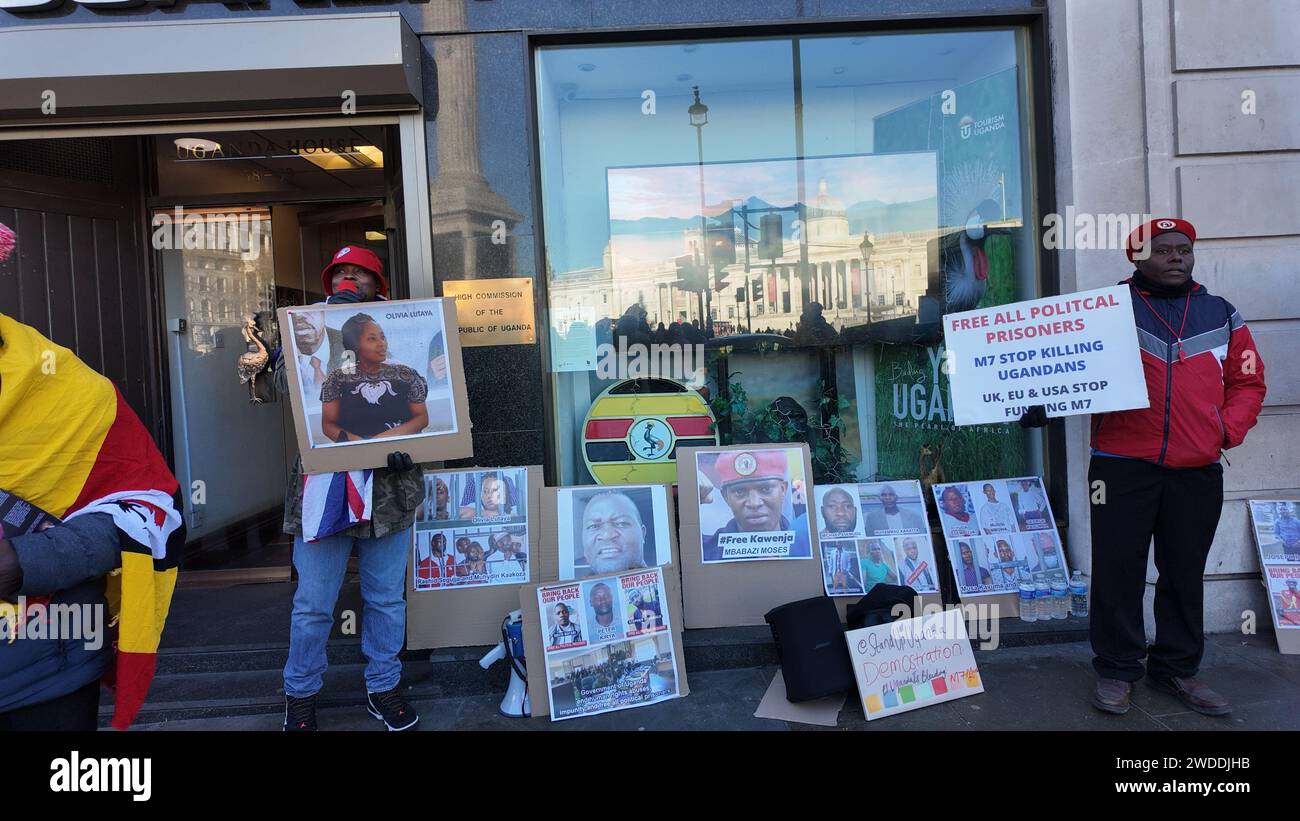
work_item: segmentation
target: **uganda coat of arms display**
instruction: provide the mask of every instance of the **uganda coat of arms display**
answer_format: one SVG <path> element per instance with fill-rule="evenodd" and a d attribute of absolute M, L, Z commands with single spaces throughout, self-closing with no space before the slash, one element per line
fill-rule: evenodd
<path fill-rule="evenodd" d="M 675 483 L 677 479 L 675 458 L 677 447 L 708 447 L 717 445 L 716 421 L 707 403 L 697 391 L 678 381 L 660 378 L 623 380 L 602 391 L 594 400 L 583 423 L 582 440 L 584 461 L 597 484 Z"/>

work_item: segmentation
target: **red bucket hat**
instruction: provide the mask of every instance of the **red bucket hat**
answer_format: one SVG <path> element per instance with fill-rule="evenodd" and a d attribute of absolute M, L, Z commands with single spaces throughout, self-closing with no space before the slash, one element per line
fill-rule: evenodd
<path fill-rule="evenodd" d="M 1175 218 L 1156 218 L 1136 228 L 1128 237 L 1126 243 L 1126 255 L 1129 261 L 1133 262 L 1138 249 L 1161 234 L 1176 232 L 1184 234 L 1194 243 L 1196 239 L 1196 234 L 1194 226 L 1186 220 Z"/>
<path fill-rule="evenodd" d="M 356 265 L 374 274 L 377 279 L 377 291 L 381 296 L 388 297 L 388 283 L 383 273 L 383 265 L 377 255 L 365 248 L 354 246 L 344 246 L 338 251 L 322 271 L 321 276 L 323 291 L 328 296 L 333 296 L 332 281 L 333 269 L 340 265 L 349 264 Z"/>

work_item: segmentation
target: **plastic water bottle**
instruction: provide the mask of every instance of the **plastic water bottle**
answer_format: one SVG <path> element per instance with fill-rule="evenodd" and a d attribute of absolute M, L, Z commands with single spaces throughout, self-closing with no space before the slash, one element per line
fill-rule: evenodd
<path fill-rule="evenodd" d="M 1052 603 L 1050 586 L 1045 582 L 1040 581 L 1035 585 L 1036 591 L 1035 597 L 1037 606 L 1036 613 L 1039 620 L 1050 620 L 1052 617 Z"/>
<path fill-rule="evenodd" d="M 1052 619 L 1066 619 L 1070 608 L 1070 599 L 1067 585 L 1065 581 L 1061 580 L 1053 583 L 1051 587 L 1053 607 Z"/>
<path fill-rule="evenodd" d="M 1073 616 L 1080 617 L 1087 617 L 1089 612 L 1088 595 L 1088 583 L 1079 570 L 1074 570 L 1069 586 L 1070 594 L 1070 611 Z"/>
<path fill-rule="evenodd" d="M 1034 585 L 1027 583 L 1022 583 L 1019 587 L 1019 600 L 1020 620 L 1027 622 L 1031 622 L 1036 621 L 1038 617 L 1037 612 L 1036 591 Z"/>

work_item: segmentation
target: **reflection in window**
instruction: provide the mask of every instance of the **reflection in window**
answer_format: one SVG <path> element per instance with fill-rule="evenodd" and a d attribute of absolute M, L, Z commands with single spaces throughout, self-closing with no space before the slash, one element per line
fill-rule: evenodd
<path fill-rule="evenodd" d="M 236 340 L 243 320 L 261 313 L 268 324 L 274 321 L 274 266 L 272 260 L 271 219 L 268 209 L 224 207 L 211 209 L 175 209 L 156 212 L 151 221 L 155 245 L 165 254 L 178 256 L 183 273 L 189 349 L 201 354 L 210 353 L 219 346 L 218 337 L 228 329 Z"/>
<path fill-rule="evenodd" d="M 711 352 L 710 381 L 702 393 L 715 409 L 724 439 L 763 435 L 752 421 L 784 408 L 775 435 L 813 443 L 817 479 L 916 477 L 921 449 L 943 442 L 946 478 L 1010 475 L 1028 470 L 1026 439 L 1008 426 L 953 429 L 943 369 L 941 315 L 1036 295 L 1036 253 L 1028 217 L 1021 35 L 1012 29 L 542 48 L 536 56 L 551 333 L 561 480 L 567 484 L 601 480 L 584 454 L 583 416 L 599 394 L 617 382 L 595 373 L 598 346 L 622 337 L 660 343 L 701 339 Z M 743 414 L 729 398 L 743 393 Z M 649 109 L 643 90 L 655 89 Z"/>

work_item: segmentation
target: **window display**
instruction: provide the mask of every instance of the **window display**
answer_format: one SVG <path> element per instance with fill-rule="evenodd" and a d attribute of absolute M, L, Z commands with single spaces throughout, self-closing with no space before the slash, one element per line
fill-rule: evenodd
<path fill-rule="evenodd" d="M 676 382 L 708 404 L 718 445 L 808 442 L 817 483 L 920 478 L 939 470 L 947 481 L 1035 472 L 1040 466 L 1029 436 L 1004 424 L 955 429 L 944 363 L 942 314 L 1038 296 L 1036 247 L 1028 177 L 1030 155 L 1021 31 L 995 30 L 545 47 L 536 52 L 555 435 L 563 484 L 647 481 L 585 455 L 590 408 L 619 381 Z M 629 366 L 640 356 L 640 372 L 597 365 L 611 358 Z"/>

